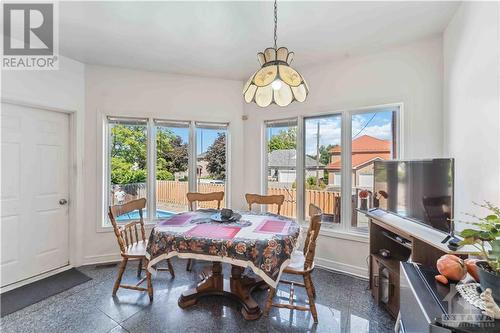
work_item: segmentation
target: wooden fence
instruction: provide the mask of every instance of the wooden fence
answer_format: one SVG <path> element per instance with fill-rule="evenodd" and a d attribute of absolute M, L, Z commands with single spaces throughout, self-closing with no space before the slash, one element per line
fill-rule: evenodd
<path fill-rule="evenodd" d="M 159 205 L 163 204 L 168 207 L 177 207 L 184 210 L 188 205 L 186 194 L 188 191 L 188 182 L 184 181 L 168 181 L 158 180 L 156 186 L 156 200 Z M 320 207 L 325 214 L 329 214 L 338 219 L 340 216 L 340 196 L 339 192 L 315 190 L 305 190 L 306 217 L 308 214 L 308 207 L 310 202 Z M 297 193 L 296 189 L 269 187 L 268 194 L 277 195 L 281 194 L 285 196 L 285 200 L 281 210 L 281 214 L 286 216 L 295 217 L 297 201 L 296 200 Z M 130 184 L 124 186 L 115 186 L 111 192 L 111 200 L 112 204 L 117 203 L 114 192 L 121 188 L 129 193 L 126 201 L 141 197 L 146 197 L 146 188 L 144 183 Z M 225 191 L 225 184 L 216 184 L 200 183 L 198 186 L 199 192 L 207 193 L 212 192 Z M 198 205 L 201 208 L 216 208 L 216 202 L 205 202 Z M 269 206 L 267 211 L 277 213 L 277 206 Z M 225 197 L 222 203 L 223 208 L 225 205 Z"/>
<path fill-rule="evenodd" d="M 157 202 L 169 205 L 188 207 L 188 202 L 186 196 L 189 190 L 187 181 L 169 181 L 157 180 L 156 189 L 156 198 Z M 198 186 L 198 191 L 204 193 L 224 191 L 226 186 L 223 184 L 216 184 L 200 183 Z M 217 202 L 204 202 L 198 204 L 198 207 L 203 208 L 217 208 Z M 225 206 L 225 197 L 221 204 L 221 208 Z"/>
<path fill-rule="evenodd" d="M 172 181 L 166 181 L 158 180 L 156 187 L 156 198 L 157 202 L 171 205 L 186 206 L 188 205 L 186 194 L 188 191 L 188 182 Z M 338 217 L 340 213 L 340 197 L 338 192 L 315 190 L 306 190 L 305 196 L 306 212 L 307 216 L 309 203 L 313 203 L 321 208 L 325 214 L 330 214 Z M 285 196 L 285 201 L 282 208 L 281 214 L 287 216 L 295 216 L 296 212 L 296 189 L 276 188 L 270 187 L 267 194 L 281 194 Z M 199 183 L 199 192 L 207 193 L 210 192 L 224 191 L 225 187 L 223 184 L 213 184 Z M 207 202 L 199 205 L 199 207 L 206 208 L 216 208 L 216 202 Z M 277 207 L 269 206 L 268 211 L 273 212 L 277 212 Z M 224 206 L 225 201 L 221 204 Z"/>
<path fill-rule="evenodd" d="M 305 203 L 306 209 L 305 214 L 308 215 L 308 209 L 310 202 L 321 208 L 324 214 L 328 214 L 336 216 L 340 216 L 340 196 L 338 192 L 315 190 L 305 190 Z M 297 204 L 296 196 L 297 192 L 296 189 L 276 188 L 269 187 L 268 190 L 268 194 L 273 195 L 277 194 L 277 195 L 281 194 L 285 196 L 285 200 L 283 205 L 281 214 L 287 216 L 295 217 L 296 213 L 296 202 Z M 267 211 L 273 212 L 277 212 L 277 207 L 269 207 Z"/>

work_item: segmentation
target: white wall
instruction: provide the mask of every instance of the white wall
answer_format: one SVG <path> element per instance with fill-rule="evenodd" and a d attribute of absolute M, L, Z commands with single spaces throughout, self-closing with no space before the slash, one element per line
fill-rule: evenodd
<path fill-rule="evenodd" d="M 82 234 L 83 214 L 83 147 L 85 91 L 84 82 L 84 64 L 65 57 L 59 56 L 59 70 L 53 71 L 16 71 L 2 70 L 1 89 L 2 101 L 17 103 L 42 108 L 67 112 L 71 114 L 72 124 L 71 132 L 74 177 L 70 180 L 73 190 L 70 194 L 70 263 L 76 265 L 80 263 L 83 239 L 77 236 Z"/>
<path fill-rule="evenodd" d="M 103 262 L 118 258 L 119 251 L 112 229 L 107 232 L 98 232 L 98 227 L 104 218 L 101 210 L 102 190 L 102 131 L 104 115 L 151 117 L 173 120 L 185 120 L 230 122 L 230 181 L 232 207 L 241 208 L 244 194 L 243 153 L 243 124 L 241 119 L 243 112 L 241 92 L 242 82 L 238 81 L 204 78 L 95 66 L 86 66 L 85 163 L 85 179 L 87 179 L 85 190 L 85 204 L 86 204 L 84 237 L 85 241 L 83 257 L 85 263 Z"/>
<path fill-rule="evenodd" d="M 444 119 L 445 129 L 444 146 L 445 152 L 456 159 L 455 212 L 459 220 L 468 220 L 462 212 L 478 214 L 485 213 L 471 203 L 487 200 L 500 205 L 500 71 L 500 47 L 499 2 L 465 2 L 459 8 L 444 33 L 443 51 L 444 57 Z M 457 225 L 459 229 L 464 225 Z"/>
<path fill-rule="evenodd" d="M 442 157 L 442 137 L 443 133 L 442 112 L 442 40 L 440 36 L 430 38 L 369 55 L 351 57 L 307 68 L 296 67 L 307 80 L 311 90 L 306 102 L 293 104 L 285 108 L 273 107 L 262 109 L 254 105 L 246 105 L 244 110 L 249 119 L 245 123 L 244 145 L 245 155 L 245 191 L 260 192 L 261 163 L 262 131 L 263 121 L 301 115 L 310 115 L 384 104 L 402 102 L 404 105 L 402 131 L 404 144 L 403 151 L 403 158 Z M 331 268 L 343 270 L 362 275 L 367 275 L 366 258 L 368 254 L 367 238 L 331 233 L 327 237 L 325 232 L 319 240 L 317 253 L 318 263 Z M 300 67 L 300 54 L 296 54 L 295 65 Z"/>

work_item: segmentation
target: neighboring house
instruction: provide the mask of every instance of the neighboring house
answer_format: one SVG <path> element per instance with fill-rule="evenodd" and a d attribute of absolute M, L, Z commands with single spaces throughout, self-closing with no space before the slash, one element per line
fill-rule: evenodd
<path fill-rule="evenodd" d="M 269 153 L 268 154 L 268 177 L 270 181 L 286 184 L 292 183 L 296 181 L 296 149 L 283 149 L 281 150 L 275 150 Z M 306 155 L 305 163 L 306 167 L 316 167 L 317 164 L 316 160 Z M 312 176 L 316 177 L 316 170 L 306 170 L 306 177 Z M 319 168 L 324 170 L 324 165 L 319 162 Z M 319 176 L 322 177 L 323 173 L 322 171 Z"/>
<path fill-rule="evenodd" d="M 197 177 L 200 178 L 205 178 L 209 176 L 207 169 L 208 162 L 206 160 L 206 152 L 202 153 L 197 156 Z"/>
<path fill-rule="evenodd" d="M 352 141 L 352 187 L 373 187 L 373 166 L 375 160 L 386 160 L 391 159 L 391 141 L 378 139 L 368 135 L 364 135 L 357 138 Z M 328 184 L 334 186 L 340 186 L 341 174 L 341 146 L 336 146 L 330 149 L 330 162 L 326 168 L 328 171 Z"/>

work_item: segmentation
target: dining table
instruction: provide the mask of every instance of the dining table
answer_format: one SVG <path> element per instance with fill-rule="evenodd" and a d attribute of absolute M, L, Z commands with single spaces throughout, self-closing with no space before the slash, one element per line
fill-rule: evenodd
<path fill-rule="evenodd" d="M 233 218 L 227 221 L 221 219 L 219 210 L 209 209 L 202 209 L 194 211 L 183 212 L 157 222 L 151 232 L 146 251 L 149 271 L 154 272 L 156 263 L 175 256 L 182 258 L 208 261 L 212 263 L 205 272 L 201 274 L 201 280 L 196 287 L 184 291 L 177 302 L 182 309 L 196 304 L 199 298 L 216 295 L 228 297 L 241 303 L 241 313 L 246 320 L 254 320 L 260 318 L 262 311 L 251 295 L 254 290 L 277 286 L 282 272 L 290 262 L 292 254 L 297 244 L 300 232 L 300 226 L 294 219 L 270 213 L 243 211 L 233 213 Z M 225 280 L 221 263 L 231 264 L 231 276 Z M 245 268 L 251 269 L 254 274 L 245 274 Z"/>

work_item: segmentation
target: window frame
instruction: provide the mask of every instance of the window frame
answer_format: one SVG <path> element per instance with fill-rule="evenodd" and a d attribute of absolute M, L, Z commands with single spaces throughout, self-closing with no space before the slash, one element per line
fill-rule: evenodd
<path fill-rule="evenodd" d="M 341 181 L 342 185 L 342 194 L 343 198 L 341 204 L 346 206 L 342 206 L 341 215 L 341 223 L 343 226 L 343 230 L 352 233 L 366 235 L 370 232 L 360 229 L 351 225 L 352 219 L 352 201 L 351 203 L 352 188 L 352 121 L 353 116 L 363 114 L 388 111 L 387 109 L 393 108 L 396 115 L 395 120 L 395 133 L 393 133 L 396 143 L 396 149 L 393 153 L 391 146 L 391 153 L 397 159 L 401 159 L 402 151 L 401 129 L 402 127 L 402 111 L 403 105 L 402 104 L 395 104 L 369 107 L 353 110 L 347 113 L 348 120 L 345 139 L 348 145 L 348 151 L 345 152 L 348 156 L 344 156 L 344 152 L 342 154 L 342 177 Z M 344 193 L 344 183 L 348 181 L 347 185 Z"/>
<path fill-rule="evenodd" d="M 109 197 L 111 181 L 110 138 L 110 121 L 117 120 L 144 121 L 146 126 L 147 143 L 147 160 L 146 197 L 147 203 L 146 210 L 153 213 L 144 218 L 144 222 L 148 226 L 154 225 L 158 220 L 156 217 L 156 156 L 156 126 L 179 124 L 187 124 L 189 133 L 188 140 L 188 185 L 189 191 L 193 192 L 197 191 L 196 152 L 197 143 L 196 132 L 198 125 L 219 125 L 225 127 L 226 135 L 226 167 L 225 194 L 226 206 L 230 207 L 231 202 L 230 197 L 231 161 L 230 149 L 231 143 L 231 126 L 230 122 L 216 122 L 191 120 L 167 119 L 149 116 L 143 117 L 108 115 L 103 114 L 102 121 L 102 187 L 101 185 L 103 195 L 100 199 L 102 218 L 98 219 L 97 232 L 109 232 L 112 228 L 108 218 Z M 131 221 L 125 221 L 118 224 L 125 224 Z"/>
<path fill-rule="evenodd" d="M 301 223 L 309 220 L 305 215 L 305 176 L 306 172 L 305 161 L 305 121 L 308 119 L 337 115 L 341 115 L 341 144 L 342 150 L 341 157 L 342 161 L 341 180 L 341 223 L 337 224 L 331 223 L 325 223 L 320 233 L 328 235 L 342 235 L 347 239 L 366 241 L 368 233 L 351 226 L 351 203 L 350 199 L 352 183 L 350 170 L 352 151 L 352 116 L 357 114 L 370 113 L 392 108 L 396 113 L 395 122 L 396 158 L 400 159 L 404 159 L 404 142 L 403 137 L 404 104 L 401 102 L 392 103 L 338 110 L 331 110 L 316 112 L 310 112 L 293 117 L 289 117 L 266 119 L 261 123 L 261 136 L 262 140 L 261 151 L 261 194 L 267 194 L 267 176 L 268 172 L 267 149 L 268 137 L 267 128 L 267 124 L 273 122 L 284 122 L 288 120 L 297 120 L 297 138 L 296 187 L 297 193 L 302 193 L 302 195 L 297 195 L 296 212 L 296 218 Z"/>
<path fill-rule="evenodd" d="M 276 123 L 277 124 L 283 123 L 284 125 L 294 123 L 297 128 L 296 151 L 296 165 L 295 169 L 296 173 L 296 191 L 298 191 L 299 185 L 299 173 L 300 171 L 298 167 L 302 162 L 298 161 L 303 158 L 300 153 L 299 146 L 301 141 L 303 141 L 298 138 L 301 136 L 301 131 L 300 127 L 301 117 L 291 117 L 276 119 L 264 120 L 262 128 L 262 134 L 263 138 L 261 150 L 262 169 L 261 176 L 261 194 L 266 195 L 268 194 L 268 150 L 268 143 L 269 139 L 268 130 L 268 124 Z M 299 200 L 304 200 L 298 197 L 301 197 L 296 194 L 296 218 L 298 219 L 299 204 Z M 265 212 L 265 207 L 262 205 L 259 206 L 260 212 Z"/>
<path fill-rule="evenodd" d="M 230 197 L 231 191 L 229 185 L 229 180 L 231 176 L 230 153 L 231 149 L 230 148 L 231 137 L 230 126 L 230 122 L 221 122 L 199 121 L 192 121 L 193 131 L 194 143 L 190 149 L 192 158 L 192 162 L 194 165 L 193 170 L 194 172 L 193 177 L 193 181 L 192 188 L 190 185 L 190 191 L 197 192 L 198 190 L 197 156 L 197 147 L 198 143 L 197 138 L 197 128 L 214 129 L 224 129 L 226 133 L 226 145 L 225 149 L 226 159 L 226 170 L 224 185 L 224 196 L 225 206 L 229 208 L 231 207 L 231 202 Z"/>
<path fill-rule="evenodd" d="M 177 125 L 184 124 L 188 126 L 178 126 L 179 128 L 188 128 L 188 190 L 192 192 L 191 179 L 193 176 L 193 170 L 191 170 L 191 160 L 193 157 L 191 152 L 192 138 L 191 134 L 192 128 L 191 129 L 192 121 L 172 120 L 163 119 L 159 118 L 151 118 L 152 126 L 152 136 L 151 141 L 153 144 L 151 155 L 152 155 L 152 163 L 148 163 L 148 173 L 152 173 L 152 178 L 149 180 L 154 184 L 150 187 L 152 188 L 151 196 L 154 200 L 147 199 L 148 207 L 151 202 L 151 209 L 156 213 L 157 206 L 156 189 L 157 182 L 156 181 L 157 146 L 156 135 L 158 126 L 169 127 L 177 127 L 173 125 Z M 150 224 L 154 224 L 158 219 L 151 219 L 147 222 Z M 194 170 L 194 174 L 196 174 L 196 170 Z"/>
<path fill-rule="evenodd" d="M 301 153 L 304 162 L 303 171 L 303 187 L 301 191 L 304 201 L 302 210 L 303 210 L 301 217 L 302 220 L 307 221 L 309 216 L 305 216 L 306 209 L 305 204 L 306 190 L 305 181 L 305 177 L 307 172 L 307 168 L 305 164 L 305 153 L 306 155 L 305 146 L 305 142 L 306 140 L 305 135 L 306 121 L 310 119 L 314 119 L 337 116 L 336 117 L 340 116 L 341 133 L 340 142 L 341 149 L 342 155 L 344 151 L 343 146 L 344 148 L 343 127 L 345 122 L 344 120 L 344 116 L 346 112 L 330 112 L 319 115 L 315 115 L 311 116 L 303 117 L 302 125 L 304 134 L 303 135 L 303 149 Z M 341 209 L 341 223 L 321 223 L 326 226 L 332 229 L 342 229 L 341 227 L 343 223 L 342 214 L 342 206 Z M 341 207 L 343 200 L 343 183 L 341 178 Z M 342 163 L 342 167 L 341 174 L 342 174 L 344 166 Z"/>

